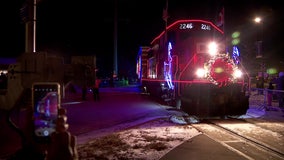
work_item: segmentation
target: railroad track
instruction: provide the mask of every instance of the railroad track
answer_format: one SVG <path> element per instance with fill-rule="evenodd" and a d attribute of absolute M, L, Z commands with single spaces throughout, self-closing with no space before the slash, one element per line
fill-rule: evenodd
<path fill-rule="evenodd" d="M 275 160 L 284 160 L 284 135 L 283 137 L 284 130 L 283 123 L 269 124 L 264 125 L 265 122 L 261 123 L 258 121 L 248 121 L 241 119 L 216 119 L 212 120 L 206 120 L 201 123 L 195 124 L 190 124 L 198 130 L 202 132 L 206 135 L 246 158 L 251 160 L 255 159 L 260 160 L 264 159 Z"/>

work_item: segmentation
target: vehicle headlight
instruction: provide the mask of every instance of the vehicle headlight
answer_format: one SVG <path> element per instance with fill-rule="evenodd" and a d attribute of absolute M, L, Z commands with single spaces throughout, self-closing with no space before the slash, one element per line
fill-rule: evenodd
<path fill-rule="evenodd" d="M 204 78 L 205 76 L 206 71 L 204 69 L 200 68 L 198 70 L 197 68 L 196 74 L 198 78 Z"/>
<path fill-rule="evenodd" d="M 234 79 L 241 78 L 243 73 L 242 72 L 241 70 L 237 69 L 236 69 L 233 74 L 233 77 L 236 78 Z"/>

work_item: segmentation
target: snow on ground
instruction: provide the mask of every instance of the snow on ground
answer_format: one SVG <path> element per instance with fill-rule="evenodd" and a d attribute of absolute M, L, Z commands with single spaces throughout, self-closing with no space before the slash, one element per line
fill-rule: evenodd
<path fill-rule="evenodd" d="M 174 116 L 167 118 L 161 118 L 130 128 L 124 130 L 120 130 L 116 128 L 99 133 L 91 140 L 87 140 L 86 143 L 81 143 L 76 146 L 79 154 L 79 158 L 83 160 L 101 159 L 105 160 L 109 159 L 113 160 L 124 159 L 147 160 L 157 160 L 174 148 L 184 142 L 202 133 L 201 133 L 189 125 L 189 123 L 198 123 L 198 120 L 191 116 L 189 119 L 185 119 L 183 114 L 173 114 Z M 277 106 L 277 102 L 274 102 L 273 106 L 271 107 L 272 111 L 267 111 L 264 106 L 264 96 L 254 94 L 250 98 L 250 107 L 245 115 L 240 116 L 239 118 L 264 118 L 276 117 L 283 120 L 283 114 Z"/>
<path fill-rule="evenodd" d="M 113 133 L 109 135 L 94 139 L 83 145 L 78 145 L 78 151 L 80 159 L 110 159 L 114 160 L 119 159 L 157 160 L 159 159 L 168 152 L 175 147 L 187 140 L 201 133 L 192 127 L 188 125 L 184 125 L 176 124 L 172 123 L 169 119 L 158 119 L 129 129 L 118 132 Z"/>

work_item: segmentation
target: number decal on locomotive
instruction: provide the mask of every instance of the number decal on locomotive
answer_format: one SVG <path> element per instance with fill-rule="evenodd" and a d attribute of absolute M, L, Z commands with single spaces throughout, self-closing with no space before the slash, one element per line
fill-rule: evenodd
<path fill-rule="evenodd" d="M 182 23 L 179 25 L 179 29 L 184 30 L 189 29 L 193 29 L 194 27 L 193 23 Z M 201 24 L 200 29 L 203 30 L 211 30 L 211 26 L 206 24 Z"/>
<path fill-rule="evenodd" d="M 211 30 L 211 26 L 210 25 L 202 24 L 201 25 L 201 29 L 204 30 Z"/>
<path fill-rule="evenodd" d="M 179 29 L 185 30 L 186 29 L 192 29 L 194 27 L 192 23 L 182 23 L 181 25 L 180 23 Z"/>

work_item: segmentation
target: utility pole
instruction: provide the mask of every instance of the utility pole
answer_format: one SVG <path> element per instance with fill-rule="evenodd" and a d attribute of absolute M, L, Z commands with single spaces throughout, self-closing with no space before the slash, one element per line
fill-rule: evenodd
<path fill-rule="evenodd" d="M 26 19 L 25 24 L 25 52 L 28 53 L 35 53 L 36 51 L 36 16 L 36 12 L 37 0 L 26 0 L 25 8 L 22 9 L 26 10 L 28 10 L 23 12 L 27 12 L 27 17 L 23 17 Z"/>
<path fill-rule="evenodd" d="M 162 17 L 165 22 L 165 43 L 164 41 L 165 45 L 167 42 L 167 24 L 169 16 L 168 15 L 168 0 L 166 0 L 166 6 L 163 10 L 163 17 Z"/>
<path fill-rule="evenodd" d="M 262 43 L 263 37 L 263 21 L 261 17 L 256 17 L 254 20 L 254 21 L 258 26 L 257 25 L 258 29 L 258 32 L 256 38 L 256 58 L 260 59 L 261 63 L 260 61 L 260 68 L 261 76 L 264 80 L 265 67 L 263 52 L 263 41 Z"/>
<path fill-rule="evenodd" d="M 113 65 L 113 75 L 112 75 L 114 79 L 117 76 L 118 72 L 117 57 L 117 27 L 118 19 L 117 21 L 118 17 L 117 18 L 118 10 L 117 12 L 118 5 L 117 0 L 115 0 L 114 7 L 114 50 Z"/>

